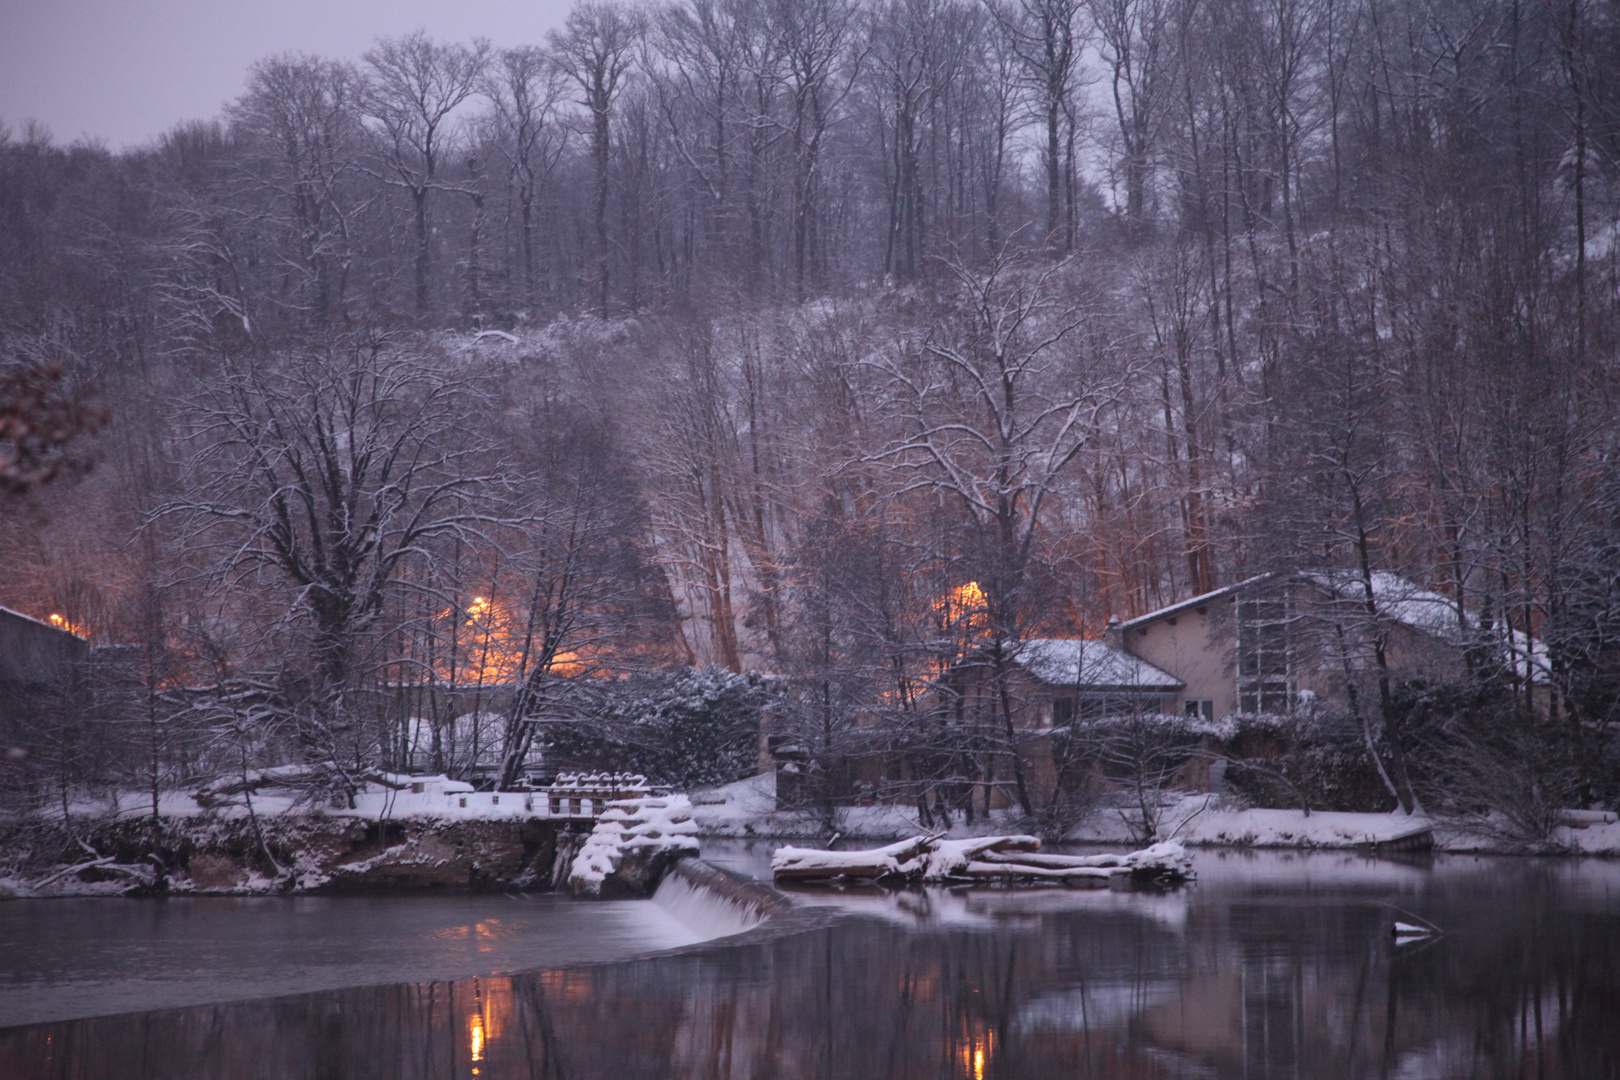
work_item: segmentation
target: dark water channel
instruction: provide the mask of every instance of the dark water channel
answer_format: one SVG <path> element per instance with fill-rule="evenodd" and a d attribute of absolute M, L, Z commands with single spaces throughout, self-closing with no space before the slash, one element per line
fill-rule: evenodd
<path fill-rule="evenodd" d="M 1197 885 L 1174 893 L 953 891 L 805 894 L 801 910 L 740 938 L 645 958 L 500 976 L 413 982 L 0 1029 L 0 1077 L 532 1078 L 972 1078 L 1000 1077 L 1465 1078 L 1523 1077 L 1620 1078 L 1620 862 L 1447 857 L 1416 865 L 1333 854 L 1201 852 Z M 1404 912 L 1432 922 L 1446 932 L 1433 942 L 1396 946 L 1389 928 Z M 736 868 L 757 868 L 764 850 L 737 847 L 710 852 Z"/>

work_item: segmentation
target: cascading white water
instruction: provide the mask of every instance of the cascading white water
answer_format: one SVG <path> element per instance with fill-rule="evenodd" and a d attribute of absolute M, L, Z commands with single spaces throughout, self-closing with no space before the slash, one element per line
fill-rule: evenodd
<path fill-rule="evenodd" d="M 726 895 L 685 873 L 671 871 L 664 876 L 653 896 L 653 901 L 671 916 L 693 932 L 698 942 L 737 934 L 752 929 L 769 917 L 770 912 L 759 905 Z"/>

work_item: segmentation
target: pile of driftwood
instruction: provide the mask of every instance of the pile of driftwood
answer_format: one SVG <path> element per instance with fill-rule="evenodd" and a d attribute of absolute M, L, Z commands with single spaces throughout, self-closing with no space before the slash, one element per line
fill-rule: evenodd
<path fill-rule="evenodd" d="M 777 848 L 771 859 L 775 880 L 780 883 L 868 882 L 886 884 L 943 883 L 1040 884 L 1104 887 L 1117 878 L 1159 885 L 1176 885 L 1193 877 L 1189 855 L 1178 841 L 1166 841 L 1132 853 L 1073 856 L 1039 853 L 1040 842 L 1036 837 L 1017 835 L 948 840 L 935 836 L 917 836 L 880 848 L 861 851 L 835 851 L 790 847 Z"/>

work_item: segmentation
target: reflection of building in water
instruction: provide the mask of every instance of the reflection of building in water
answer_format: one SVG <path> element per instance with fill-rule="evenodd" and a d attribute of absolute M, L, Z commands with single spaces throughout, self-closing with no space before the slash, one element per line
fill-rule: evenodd
<path fill-rule="evenodd" d="M 1242 1005 L 1242 1028 L 1243 1058 L 1246 1073 L 1280 1077 L 1296 1075 L 1301 1063 L 1301 1051 L 1305 1038 L 1304 1011 L 1306 1006 L 1303 973 L 1299 965 L 1286 959 L 1267 957 L 1244 963 L 1240 970 Z M 1328 1034 L 1317 1030 L 1316 1035 Z"/>
<path fill-rule="evenodd" d="M 1381 913 L 1370 908 L 1331 917 L 1280 904 L 1255 908 L 1216 908 L 1205 931 L 1213 939 L 1203 962 L 1179 985 L 1172 996 L 1142 1011 L 1132 1023 L 1134 1040 L 1191 1061 L 1220 1075 L 1256 1080 L 1329 1079 L 1384 1075 L 1390 1062 L 1414 1053 L 1437 1038 L 1432 1016 L 1401 1006 L 1395 983 L 1401 975 L 1393 963 Z M 1296 941 L 1325 939 L 1365 943 L 1343 956 L 1306 956 L 1290 946 Z"/>
<path fill-rule="evenodd" d="M 1426 951 L 1396 951 L 1377 899 L 1395 897 L 1386 877 L 1338 878 L 1337 890 L 1278 884 L 1225 885 L 1212 873 L 1194 890 L 1167 898 L 1136 894 L 997 891 L 971 894 L 950 906 L 925 893 L 917 918 L 886 902 L 828 926 L 818 911 L 795 932 L 612 965 L 498 978 L 388 986 L 0 1031 L 0 1076 L 236 1076 L 246 1058 L 263 1077 L 384 1076 L 410 1080 L 522 1077 L 612 1080 L 631 1078 L 910 1080 L 1073 1077 L 1095 1080 L 1368 1080 L 1385 1077 L 1612 1076 L 1619 1057 L 1620 933 L 1609 892 L 1583 910 L 1557 892 L 1522 893 L 1519 905 L 1465 895 L 1509 872 L 1540 883 L 1543 869 L 1505 870 L 1498 862 L 1431 908 L 1453 934 Z"/>

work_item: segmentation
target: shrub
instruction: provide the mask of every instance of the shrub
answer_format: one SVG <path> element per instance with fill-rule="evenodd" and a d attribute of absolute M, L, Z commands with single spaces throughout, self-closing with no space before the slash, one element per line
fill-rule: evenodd
<path fill-rule="evenodd" d="M 718 667 L 684 668 L 622 677 L 602 689 L 579 722 L 548 725 L 544 736 L 547 763 L 587 769 L 643 773 L 655 782 L 685 788 L 728 783 L 756 772 L 762 717 L 782 696 L 774 681 L 756 672 L 737 674 Z"/>

